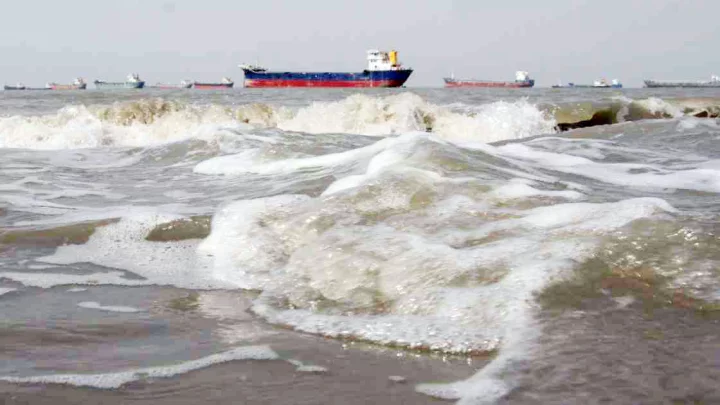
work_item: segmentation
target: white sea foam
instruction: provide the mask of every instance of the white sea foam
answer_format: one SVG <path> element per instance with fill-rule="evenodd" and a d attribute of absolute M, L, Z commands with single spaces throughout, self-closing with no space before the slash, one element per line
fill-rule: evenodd
<path fill-rule="evenodd" d="M 198 164 L 194 169 L 195 173 L 210 174 L 229 174 L 233 175 L 249 173 L 262 174 L 277 174 L 290 173 L 305 170 L 332 168 L 339 166 L 352 164 L 368 158 L 390 146 L 402 141 L 395 139 L 383 139 L 369 146 L 342 152 L 310 157 L 284 159 L 272 161 L 260 155 L 260 151 L 256 149 L 249 150 L 236 154 L 212 158 Z M 411 139 L 413 135 L 407 135 L 402 139 Z"/>
<path fill-rule="evenodd" d="M 86 302 L 82 302 L 77 304 L 79 307 L 89 309 L 94 309 L 102 311 L 112 312 L 131 313 L 141 312 L 144 310 L 136 308 L 127 306 L 108 306 L 102 305 L 97 302 L 88 301 Z"/>
<path fill-rule="evenodd" d="M 554 276 L 571 270 L 576 263 L 592 256 L 604 235 L 636 220 L 675 211 L 672 206 L 659 199 L 634 199 L 611 203 L 568 203 L 523 210 L 495 209 L 490 202 L 497 200 L 549 197 L 571 200 L 584 199 L 584 195 L 574 190 L 549 190 L 542 184 L 544 177 L 520 178 L 496 186 L 482 194 L 457 195 L 473 188 L 453 188 L 454 182 L 432 171 L 415 167 L 413 157 L 426 148 L 452 147 L 425 135 L 413 135 L 385 144 L 367 161 L 365 172 L 338 179 L 318 198 L 288 195 L 237 202 L 222 208 L 214 217 L 212 232 L 197 251 L 207 257 L 215 277 L 239 287 L 265 290 L 251 309 L 270 322 L 321 335 L 358 338 L 386 344 L 462 353 L 502 349 L 494 364 L 464 383 L 421 386 L 420 391 L 450 398 L 502 395 L 514 382 L 499 377 L 516 359 L 531 355 L 534 345 L 533 295 Z M 555 164 L 571 166 L 588 162 L 587 158 L 564 155 L 552 159 Z M 505 152 L 502 147 L 480 148 L 501 157 Z"/>
<path fill-rule="evenodd" d="M 720 172 L 712 168 L 700 167 L 691 169 L 677 170 L 656 165 L 640 163 L 598 163 L 586 158 L 538 150 L 524 144 L 509 144 L 497 148 L 498 154 L 510 158 L 518 159 L 525 164 L 530 163 L 542 167 L 583 176 L 604 182 L 623 186 L 660 189 L 685 189 L 720 193 Z"/>
<path fill-rule="evenodd" d="M 13 274 L 13 279 L 22 278 L 22 283 L 29 282 L 46 287 L 57 284 L 87 284 L 90 279 L 99 284 L 138 285 L 144 284 L 171 285 L 183 288 L 221 288 L 225 286 L 212 276 L 208 270 L 200 265 L 196 252 L 199 242 L 195 240 L 168 242 L 152 242 L 145 239 L 152 229 L 161 224 L 184 218 L 183 216 L 141 210 L 125 212 L 125 216 L 118 222 L 97 228 L 87 243 L 80 245 L 67 245 L 58 247 L 54 254 L 40 259 L 44 262 L 56 264 L 92 263 L 111 268 L 118 268 L 129 271 L 144 278 L 144 280 L 125 278 L 116 273 L 106 273 L 89 276 L 78 276 L 58 275 L 53 283 L 54 275 L 30 275 L 19 277 Z"/>
<path fill-rule="evenodd" d="M 19 272 L 0 271 L 0 277 L 18 282 L 26 286 L 44 288 L 49 288 L 59 285 L 94 285 L 99 284 L 126 285 L 130 286 L 148 284 L 145 281 L 125 278 L 125 274 L 119 271 L 81 275 L 57 273 Z"/>
<path fill-rule="evenodd" d="M 62 384 L 83 387 L 90 387 L 102 389 L 114 389 L 130 382 L 155 378 L 168 378 L 225 362 L 244 360 L 275 360 L 280 358 L 269 346 L 245 346 L 183 363 L 172 365 L 98 374 L 59 374 L 39 376 L 20 377 L 12 376 L 0 376 L 0 381 L 15 383 L 50 384 Z"/>
<path fill-rule="evenodd" d="M 15 288 L 0 288 L 0 296 L 18 290 Z"/>
<path fill-rule="evenodd" d="M 308 373 L 321 374 L 329 372 L 328 368 L 321 366 L 309 364 L 306 364 L 298 360 L 288 359 L 287 361 L 292 364 L 296 366 L 296 371 L 299 372 Z"/>
<path fill-rule="evenodd" d="M 492 196 L 501 199 L 518 199 L 532 197 L 547 197 L 562 198 L 570 200 L 577 200 L 585 198 L 585 195 L 579 192 L 571 190 L 543 190 L 532 187 L 532 182 L 530 182 L 525 179 L 514 179 L 509 183 L 493 190 L 490 194 Z"/>

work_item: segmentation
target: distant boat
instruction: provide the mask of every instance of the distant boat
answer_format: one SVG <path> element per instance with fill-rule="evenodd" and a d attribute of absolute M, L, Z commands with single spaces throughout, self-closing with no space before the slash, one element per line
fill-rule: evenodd
<path fill-rule="evenodd" d="M 244 71 L 244 87 L 252 88 L 263 87 L 303 87 L 326 88 L 376 88 L 401 87 L 407 80 L 414 70 L 402 66 L 398 61 L 397 51 L 384 52 L 372 49 L 367 51 L 367 68 L 360 72 L 301 72 L 269 71 L 263 67 L 245 64 L 239 66 Z"/>
<path fill-rule="evenodd" d="M 77 78 L 70 84 L 48 83 L 47 87 L 53 90 L 85 90 L 87 87 L 87 83 L 81 78 Z"/>
<path fill-rule="evenodd" d="M 493 81 L 473 79 L 457 79 L 453 76 L 444 78 L 445 86 L 449 88 L 460 87 L 474 87 L 497 88 L 530 88 L 534 86 L 535 82 L 534 80 L 530 78 L 528 72 L 522 71 L 517 71 L 515 81 Z"/>
<path fill-rule="evenodd" d="M 231 78 L 223 77 L 220 83 L 213 83 L 193 82 L 192 87 L 196 89 L 224 89 L 233 88 L 234 84 Z"/>
<path fill-rule="evenodd" d="M 24 84 L 20 83 L 15 84 L 17 85 L 4 85 L 4 90 L 26 90 L 27 88 Z"/>
<path fill-rule="evenodd" d="M 552 88 L 623 88 L 622 84 L 616 79 L 614 79 L 609 83 L 604 79 L 594 81 L 592 84 L 581 84 L 569 83 L 566 85 L 561 84 L 553 85 Z"/>
<path fill-rule="evenodd" d="M 162 83 L 158 83 L 154 85 L 149 85 L 144 87 L 150 88 L 157 89 L 187 89 L 192 87 L 193 83 L 192 81 L 187 80 L 183 80 L 178 84 Z"/>
<path fill-rule="evenodd" d="M 693 88 L 720 87 L 720 76 L 712 75 L 710 81 L 665 81 L 645 80 L 644 83 L 646 87 L 651 88 Z"/>
<path fill-rule="evenodd" d="M 11 90 L 23 90 L 28 91 L 47 90 L 52 90 L 52 89 L 49 85 L 49 84 L 44 87 L 28 87 L 21 83 L 19 83 L 15 85 L 6 85 L 4 86 L 4 90 L 10 91 Z"/>
<path fill-rule="evenodd" d="M 127 76 L 126 81 L 122 82 L 109 82 L 101 80 L 95 80 L 94 82 L 96 89 L 139 89 L 144 88 L 145 82 L 140 79 L 138 74 L 131 74 Z"/>

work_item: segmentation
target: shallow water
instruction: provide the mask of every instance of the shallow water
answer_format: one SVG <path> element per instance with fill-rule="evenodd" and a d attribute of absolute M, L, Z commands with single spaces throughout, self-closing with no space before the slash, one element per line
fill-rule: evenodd
<path fill-rule="evenodd" d="M 720 127 L 717 119 L 693 117 L 700 112 L 716 113 L 720 108 L 720 92 L 713 90 L 599 90 L 585 89 L 479 90 L 411 89 L 358 91 L 235 90 L 231 91 L 7 92 L 0 94 L 0 293 L 3 322 L 0 334 L 0 386 L 9 401 L 42 403 L 70 396 L 78 401 L 215 400 L 228 402 L 243 394 L 257 403 L 336 403 L 339 396 L 348 402 L 420 403 L 438 398 L 466 403 L 712 403 L 718 401 L 720 262 Z M 598 111 L 608 111 L 614 124 L 556 133 L 557 123 L 586 120 Z"/>

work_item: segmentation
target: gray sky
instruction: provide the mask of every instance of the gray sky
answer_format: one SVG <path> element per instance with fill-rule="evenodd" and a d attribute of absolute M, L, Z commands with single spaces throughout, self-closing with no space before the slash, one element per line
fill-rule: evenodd
<path fill-rule="evenodd" d="M 627 86 L 641 86 L 643 78 L 704 79 L 720 72 L 720 27 L 716 19 L 720 14 L 720 2 L 708 0 L 607 0 L 603 1 L 531 0 L 497 1 L 465 0 L 352 0 L 128 0 L 118 1 L 88 0 L 46 1 L 28 0 L 3 3 L 0 30 L 0 82 L 41 85 L 48 81 L 67 82 L 80 75 L 90 82 L 95 79 L 120 80 L 129 72 L 138 72 L 147 82 L 176 82 L 184 78 L 196 80 L 217 80 L 227 75 L 239 82 L 243 76 L 236 64 L 258 60 L 270 69 L 358 71 L 365 67 L 365 49 L 397 49 L 404 64 L 416 69 L 407 86 L 441 86 L 443 77 L 454 70 L 456 76 L 513 80 L 515 70 L 528 70 L 540 86 L 549 86 L 560 80 L 586 84 L 597 78 L 618 78 Z"/>

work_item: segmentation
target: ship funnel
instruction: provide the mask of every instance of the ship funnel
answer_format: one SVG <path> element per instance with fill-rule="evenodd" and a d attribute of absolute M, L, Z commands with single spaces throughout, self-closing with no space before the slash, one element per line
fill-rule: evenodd
<path fill-rule="evenodd" d="M 398 55 L 397 51 L 393 50 L 392 49 L 389 53 L 389 58 L 391 66 L 393 66 L 393 67 L 398 65 Z"/>

